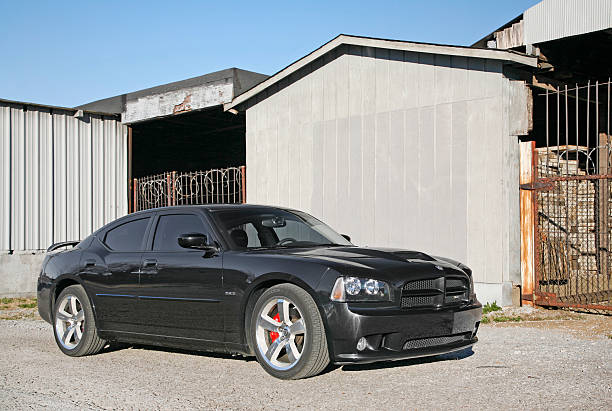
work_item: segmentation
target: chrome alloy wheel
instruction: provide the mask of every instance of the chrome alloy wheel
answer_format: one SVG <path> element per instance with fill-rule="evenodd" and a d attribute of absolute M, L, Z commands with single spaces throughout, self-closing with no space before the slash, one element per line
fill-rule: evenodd
<path fill-rule="evenodd" d="M 256 339 L 257 348 L 268 365 L 274 369 L 283 371 L 291 368 L 297 364 L 304 350 L 306 341 L 306 326 L 302 314 L 297 306 L 287 298 L 274 298 L 265 303 L 263 309 L 257 314 Z"/>
<path fill-rule="evenodd" d="M 64 348 L 72 350 L 79 344 L 83 335 L 85 322 L 85 317 L 83 307 L 78 298 L 72 294 L 68 294 L 56 305 L 55 322 L 55 330 L 57 338 L 60 343 Z"/>

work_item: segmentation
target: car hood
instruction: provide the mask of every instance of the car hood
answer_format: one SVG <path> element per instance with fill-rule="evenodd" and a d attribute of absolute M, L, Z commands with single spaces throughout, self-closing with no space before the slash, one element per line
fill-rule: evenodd
<path fill-rule="evenodd" d="M 316 248 L 291 248 L 268 250 L 264 250 L 257 252 L 269 257 L 286 258 L 290 259 L 315 261 L 339 272 L 344 275 L 349 275 L 365 277 L 374 277 L 380 280 L 397 281 L 411 277 L 426 278 L 434 278 L 451 274 L 466 275 L 467 273 L 460 268 L 457 262 L 447 259 L 431 256 L 422 252 L 388 248 L 352 247 L 318 247 Z"/>

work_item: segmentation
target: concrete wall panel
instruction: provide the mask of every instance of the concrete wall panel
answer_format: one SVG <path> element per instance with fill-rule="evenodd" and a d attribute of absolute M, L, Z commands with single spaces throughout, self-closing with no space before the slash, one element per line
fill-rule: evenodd
<path fill-rule="evenodd" d="M 509 136 L 506 89 L 509 80 L 503 77 L 501 63 L 482 59 L 402 52 L 351 46 L 346 55 L 330 55 L 285 87 L 268 91 L 268 97 L 247 109 L 247 144 L 248 202 L 284 205 L 304 210 L 325 221 L 339 231 L 350 235 L 356 244 L 416 249 L 457 259 L 471 266 L 479 284 L 497 284 L 489 295 L 501 295 L 502 283 L 513 280 L 509 272 L 517 262 L 518 221 L 515 212 L 516 177 L 514 156 L 516 137 Z M 286 118 L 277 110 L 284 110 L 290 114 Z"/>
<path fill-rule="evenodd" d="M 145 95 L 126 102 L 125 109 L 123 116 L 123 122 L 130 123 L 154 118 L 167 116 L 182 112 L 201 109 L 229 102 L 233 97 L 233 83 L 228 79 L 224 79 L 219 81 L 210 83 L 205 87 L 198 85 L 194 87 L 180 89 L 149 95 Z"/>

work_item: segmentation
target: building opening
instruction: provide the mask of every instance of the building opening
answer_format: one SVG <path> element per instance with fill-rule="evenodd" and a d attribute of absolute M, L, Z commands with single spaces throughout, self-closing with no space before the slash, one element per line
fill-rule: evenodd
<path fill-rule="evenodd" d="M 235 68 L 231 68 L 213 73 L 101 100 L 77 107 L 81 109 L 120 114 L 122 122 L 128 127 L 128 139 L 129 143 L 127 164 L 129 179 L 129 208 L 130 212 L 157 207 L 184 204 L 231 203 L 245 202 L 245 173 L 246 151 L 245 142 L 246 124 L 244 115 L 224 112 L 223 105 L 230 102 L 238 95 L 266 79 L 265 75 Z"/>
<path fill-rule="evenodd" d="M 245 116 L 223 112 L 222 105 L 196 112 L 142 122 L 131 126 L 132 156 L 132 211 L 165 206 L 187 204 L 227 203 L 240 203 L 245 201 Z"/>
<path fill-rule="evenodd" d="M 150 120 L 132 125 L 132 178 L 141 178 L 169 171 L 185 172 L 233 167 L 238 167 L 245 164 L 245 118 L 243 114 L 236 115 L 223 111 L 222 105 L 198 111 L 171 117 Z"/>

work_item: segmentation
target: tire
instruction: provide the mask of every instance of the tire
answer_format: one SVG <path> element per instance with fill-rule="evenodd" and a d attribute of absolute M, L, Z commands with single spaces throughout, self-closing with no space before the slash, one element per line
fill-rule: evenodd
<path fill-rule="evenodd" d="M 87 295 L 82 286 L 78 285 L 74 285 L 66 288 L 61 292 L 56 301 L 53 312 L 53 325 L 55 341 L 62 352 L 66 355 L 76 357 L 96 354 L 102 350 L 106 344 L 106 341 L 100 338 L 98 334 L 91 304 Z"/>
<path fill-rule="evenodd" d="M 253 309 L 249 331 L 250 341 L 258 361 L 265 371 L 278 379 L 301 379 L 316 375 L 323 371 L 330 362 L 325 330 L 319 311 L 315 302 L 308 292 L 293 284 L 286 283 L 275 286 L 265 291 L 258 299 Z"/>

